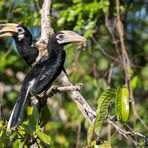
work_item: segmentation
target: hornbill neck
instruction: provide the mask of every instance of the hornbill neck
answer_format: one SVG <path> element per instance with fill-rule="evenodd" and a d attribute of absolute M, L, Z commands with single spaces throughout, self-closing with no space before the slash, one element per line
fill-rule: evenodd
<path fill-rule="evenodd" d="M 25 38 L 19 41 L 19 40 L 14 37 L 17 49 L 18 49 L 18 51 L 20 54 L 22 56 L 28 52 L 30 48 L 32 43 L 32 39 L 30 39 L 30 40 Z"/>
<path fill-rule="evenodd" d="M 60 50 L 63 50 L 63 45 L 58 43 L 55 39 L 54 37 L 50 37 L 52 38 L 48 41 L 47 50 L 48 48 L 49 55 L 56 54 L 58 54 Z"/>
<path fill-rule="evenodd" d="M 14 35 L 13 39 L 14 38 L 16 45 L 16 47 L 20 55 L 21 55 L 28 65 L 32 66 L 32 65 L 36 60 L 37 57 L 39 53 L 38 49 L 34 47 L 31 47 L 32 43 L 32 36 L 29 36 L 25 37 L 21 40 L 19 41 Z"/>

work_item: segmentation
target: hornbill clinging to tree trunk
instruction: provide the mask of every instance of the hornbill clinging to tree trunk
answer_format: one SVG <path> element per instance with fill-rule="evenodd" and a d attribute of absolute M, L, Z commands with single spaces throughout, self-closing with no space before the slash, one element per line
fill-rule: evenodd
<path fill-rule="evenodd" d="M 35 96 L 46 90 L 51 86 L 53 82 L 61 72 L 63 70 L 65 58 L 66 55 L 63 46 L 74 42 L 82 42 L 87 41 L 83 37 L 71 31 L 66 30 L 68 31 L 61 31 L 55 34 L 50 38 L 48 43 L 47 48 L 49 55 L 47 56 L 49 57 L 44 60 L 43 61 L 42 56 L 39 61 L 32 66 L 32 68 L 27 74 L 22 85 L 21 91 L 14 107 L 9 120 L 7 128 L 8 130 L 14 128 L 15 128 L 20 124 L 21 120 L 21 116 L 24 106 L 28 94 Z M 14 38 L 18 50 L 21 55 L 29 65 L 32 65 L 36 60 L 39 54 L 39 50 L 35 47 L 31 47 L 32 41 L 32 36 L 28 29 L 25 27 L 21 25 L 8 23 L 9 24 L 1 24 L 0 27 L 0 36 L 11 36 Z"/>

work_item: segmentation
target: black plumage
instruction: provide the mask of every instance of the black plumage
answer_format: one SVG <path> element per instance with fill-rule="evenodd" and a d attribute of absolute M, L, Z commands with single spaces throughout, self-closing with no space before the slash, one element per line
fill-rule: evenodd
<path fill-rule="evenodd" d="M 16 45 L 16 47 L 19 53 L 26 62 L 28 65 L 32 66 L 32 64 L 36 61 L 36 57 L 37 58 L 39 54 L 39 50 L 36 47 L 32 46 L 32 35 L 30 31 L 24 26 L 20 25 L 18 25 L 19 29 L 18 28 L 19 32 L 15 33 L 14 33 L 12 37 L 14 38 Z M 24 36 L 23 37 L 22 39 L 17 38 L 19 37 L 19 33 L 20 33 L 22 32 Z"/>
<path fill-rule="evenodd" d="M 32 40 L 32 35 L 31 33 L 25 26 L 11 23 L 6 23 L 8 24 L 0 24 L 0 37 L 6 37 L 4 36 L 8 37 L 7 36 L 13 37 L 14 41 L 15 39 L 16 47 L 17 49 L 22 58 L 26 61 L 27 64 L 31 66 L 35 63 L 36 59 L 39 55 L 39 51 L 34 45 L 33 47 Z"/>
<path fill-rule="evenodd" d="M 18 98 L 14 108 L 11 114 L 11 116 L 9 120 L 7 129 L 14 128 L 18 126 L 18 125 L 21 121 L 21 115 L 27 98 L 28 94 L 29 93 L 34 96 L 35 96 L 46 90 L 51 86 L 53 82 L 61 72 L 62 71 L 65 59 L 65 51 L 61 48 L 60 50 L 59 48 L 57 49 L 55 48 L 51 53 L 48 59 L 42 62 L 39 61 L 36 65 L 32 67 L 31 71 L 28 73 L 27 74 L 25 78 L 22 86 L 21 91 Z"/>
<path fill-rule="evenodd" d="M 7 129 L 15 128 L 20 124 L 21 120 L 21 116 L 24 106 L 25 102 L 27 98 L 28 94 L 35 96 L 48 89 L 52 84 L 59 74 L 60 74 L 64 67 L 64 63 L 66 55 L 64 49 L 63 51 L 63 46 L 73 42 L 84 42 L 85 38 L 71 31 L 61 31 L 53 35 L 49 40 L 47 47 L 48 54 L 48 58 L 44 59 L 43 58 L 45 57 L 40 57 L 40 59 L 37 63 L 33 64 L 36 60 L 39 54 L 39 50 L 36 48 L 31 46 L 32 42 L 32 38 L 31 34 L 27 28 L 26 27 L 15 24 L 2 24 L 1 27 L 0 32 L 0 36 L 12 36 L 15 40 L 18 51 L 25 60 L 32 68 L 27 74 L 22 85 L 22 87 L 19 96 L 15 105 L 12 112 L 9 120 Z"/>

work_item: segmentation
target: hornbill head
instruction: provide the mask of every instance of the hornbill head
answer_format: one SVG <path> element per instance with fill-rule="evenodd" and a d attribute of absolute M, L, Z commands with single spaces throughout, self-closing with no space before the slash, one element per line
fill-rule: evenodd
<path fill-rule="evenodd" d="M 0 37 L 13 37 L 16 41 L 21 42 L 23 40 L 28 41 L 30 44 L 32 41 L 32 36 L 30 32 L 25 26 L 13 23 L 8 23 L 4 24 L 0 24 Z"/>
<path fill-rule="evenodd" d="M 76 33 L 72 31 L 66 30 L 62 31 L 61 31 L 55 34 L 54 37 L 56 40 L 58 44 L 65 45 L 70 43 L 79 42 L 84 42 L 87 40 L 85 38 Z"/>

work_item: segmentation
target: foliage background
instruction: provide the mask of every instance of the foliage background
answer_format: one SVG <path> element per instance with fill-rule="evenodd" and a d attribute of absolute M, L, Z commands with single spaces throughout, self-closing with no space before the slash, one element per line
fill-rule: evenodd
<path fill-rule="evenodd" d="M 85 86 L 81 89 L 81 93 L 91 106 L 95 109 L 97 108 L 97 101 L 102 92 L 109 87 L 116 88 L 120 85 L 124 84 L 125 82 L 124 74 L 122 65 L 116 62 L 109 57 L 105 55 L 99 47 L 101 46 L 105 52 L 117 59 L 118 56 L 112 39 L 105 24 L 105 14 L 108 10 L 109 16 L 109 23 L 116 38 L 119 39 L 115 30 L 116 12 L 116 5 L 114 1 L 102 0 L 54 0 L 52 7 L 52 25 L 55 32 L 66 29 L 67 30 L 74 30 L 85 36 L 88 40 L 87 44 L 84 48 L 78 45 L 70 45 L 65 48 L 67 55 L 65 66 L 69 74 L 69 78 L 73 84 L 80 82 Z M 142 120 L 148 125 L 147 111 L 148 109 L 148 43 L 148 5 L 147 1 L 130 0 L 121 1 L 120 9 L 121 13 L 121 18 L 123 23 L 125 36 L 125 44 L 127 48 L 131 64 L 131 82 L 136 103 L 137 111 Z M 51 139 L 53 147 L 61 146 L 62 147 L 81 147 L 86 145 L 88 124 L 83 117 L 75 104 L 70 98 L 66 92 L 61 94 L 58 94 L 51 98 L 48 104 L 51 112 L 49 116 L 49 121 L 46 125 L 46 134 L 48 134 Z M 4 114 L 6 119 L 8 119 L 18 95 L 19 91 L 18 87 L 21 85 L 24 75 L 29 69 L 29 68 L 19 55 L 16 49 L 14 41 L 11 39 L 0 39 L 0 96 Z M 5 22 L 22 23 L 30 29 L 35 39 L 40 33 L 40 16 L 39 12 L 41 8 L 42 1 L 34 0 L 8 0 L 7 3 L 4 1 L 0 1 L 0 23 Z M 112 131 L 111 137 L 107 136 L 108 127 L 105 123 L 102 130 L 106 131 L 103 138 L 111 140 L 112 146 L 115 147 L 131 147 L 134 145 L 116 133 L 118 132 Z M 131 114 L 130 118 L 128 122 L 134 129 L 144 134 L 148 134 L 148 130 Z M 112 72 L 110 77 L 110 71 Z"/>

